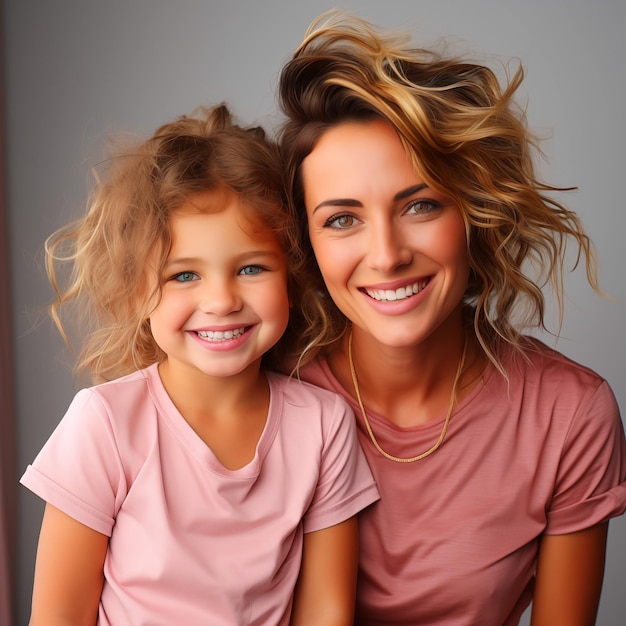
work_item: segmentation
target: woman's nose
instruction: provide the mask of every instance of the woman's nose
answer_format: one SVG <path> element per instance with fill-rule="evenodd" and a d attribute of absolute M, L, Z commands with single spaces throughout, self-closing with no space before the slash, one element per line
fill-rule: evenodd
<path fill-rule="evenodd" d="M 404 235 L 400 230 L 398 225 L 391 222 L 381 222 L 372 225 L 369 249 L 369 256 L 372 267 L 382 272 L 387 273 L 392 272 L 398 268 L 411 262 L 412 254 Z"/>

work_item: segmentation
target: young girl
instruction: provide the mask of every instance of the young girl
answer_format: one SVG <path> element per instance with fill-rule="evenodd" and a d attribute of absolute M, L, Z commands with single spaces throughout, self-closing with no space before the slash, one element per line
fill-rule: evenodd
<path fill-rule="evenodd" d="M 22 478 L 22 483 L 46 501 L 35 572 L 31 624 L 186 624 L 351 624 L 357 559 L 355 514 L 377 498 L 377 491 L 356 440 L 352 412 L 340 397 L 260 367 L 284 352 L 298 322 L 295 317 L 283 342 L 278 342 L 289 324 L 290 304 L 298 304 L 298 276 L 290 221 L 283 209 L 281 160 L 260 129 L 243 129 L 233 124 L 224 105 L 163 126 L 145 143 L 112 159 L 110 176 L 96 185 L 89 211 L 81 220 L 52 236 L 47 245 L 50 277 L 58 296 L 51 313 L 65 337 L 61 305 L 74 304 L 92 325 L 77 365 L 100 384 L 79 392 L 53 435 Z M 72 272 L 68 287 L 60 286 L 58 264 L 71 261 Z"/>
<path fill-rule="evenodd" d="M 301 377 L 344 395 L 357 413 L 360 439 L 380 490 L 381 499 L 359 516 L 361 551 L 356 623 L 369 626 L 462 625 L 513 626 L 533 600 L 532 626 L 588 626 L 594 623 L 601 589 L 608 521 L 626 509 L 626 443 L 615 398 L 603 378 L 523 333 L 524 322 L 542 329 L 544 308 L 543 283 L 551 280 L 561 303 L 565 243 L 570 239 L 579 250 L 595 287 L 592 247 L 576 215 L 551 197 L 558 190 L 538 181 L 533 167 L 533 141 L 513 101 L 521 70 L 503 90 L 491 69 L 464 59 L 442 57 L 407 45 L 407 38 L 379 32 L 360 19 L 334 14 L 316 21 L 282 72 L 279 86 L 282 106 L 287 118 L 282 135 L 294 212 L 301 225 L 302 245 L 307 252 L 310 292 L 301 302 L 310 312 L 310 323 L 301 343 L 310 349 Z"/>

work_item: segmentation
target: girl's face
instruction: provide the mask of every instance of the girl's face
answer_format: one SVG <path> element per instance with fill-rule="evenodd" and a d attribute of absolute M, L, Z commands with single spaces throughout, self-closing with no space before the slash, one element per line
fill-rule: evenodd
<path fill-rule="evenodd" d="M 215 377 L 235 376 L 251 366 L 258 367 L 263 354 L 277 342 L 285 330 L 289 315 L 286 260 L 281 245 L 272 231 L 249 217 L 236 194 L 224 191 L 212 191 L 193 195 L 170 219 L 171 247 L 164 269 L 160 302 L 150 316 L 151 331 L 156 342 L 167 355 L 168 371 L 175 368 L 190 375 L 199 372 Z"/>
<path fill-rule="evenodd" d="M 465 226 L 460 210 L 450 199 L 428 187 L 412 165 L 395 130 L 385 121 L 344 123 L 327 131 L 304 161 L 302 167 L 305 202 L 312 246 L 329 292 L 337 306 L 353 325 L 388 347 L 404 347 L 414 345 L 428 338 L 437 329 L 445 331 L 446 322 L 458 324 L 460 307 L 469 277 Z"/>

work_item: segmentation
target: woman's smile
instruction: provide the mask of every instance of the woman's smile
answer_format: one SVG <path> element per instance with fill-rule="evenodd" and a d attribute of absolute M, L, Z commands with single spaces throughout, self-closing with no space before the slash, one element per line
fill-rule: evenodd
<path fill-rule="evenodd" d="M 413 282 L 407 285 L 396 288 L 394 287 L 384 287 L 372 288 L 365 287 L 361 289 L 370 297 L 378 301 L 396 301 L 403 300 L 419 293 L 427 286 L 429 279 L 425 279 Z"/>
<path fill-rule="evenodd" d="M 324 133 L 302 164 L 305 201 L 309 223 L 309 234 L 319 267 L 330 295 L 343 314 L 358 328 L 365 330 L 383 344 L 397 347 L 416 344 L 425 339 L 459 309 L 466 289 L 469 273 L 465 224 L 460 210 L 450 199 L 430 188 L 415 169 L 395 131 L 383 120 L 363 122 L 347 122 L 332 128 Z"/>

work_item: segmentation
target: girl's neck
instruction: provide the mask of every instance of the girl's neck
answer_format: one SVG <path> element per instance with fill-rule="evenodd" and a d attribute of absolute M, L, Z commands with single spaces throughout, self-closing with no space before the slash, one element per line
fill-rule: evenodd
<path fill-rule="evenodd" d="M 183 418 L 211 450 L 221 465 L 230 470 L 240 469 L 252 461 L 267 421 L 270 399 L 269 384 L 265 375 L 259 368 L 260 363 L 249 367 L 238 375 L 227 377 L 211 377 L 197 370 L 170 363 L 167 359 L 159 365 L 159 373 L 165 389 Z"/>
<path fill-rule="evenodd" d="M 260 397 L 266 397 L 268 386 L 266 377 L 260 368 L 260 361 L 249 365 L 246 369 L 234 376 L 210 376 L 195 368 L 165 358 L 159 365 L 159 374 L 166 391 L 185 419 L 193 415 L 197 419 L 235 416 L 244 412 Z"/>

